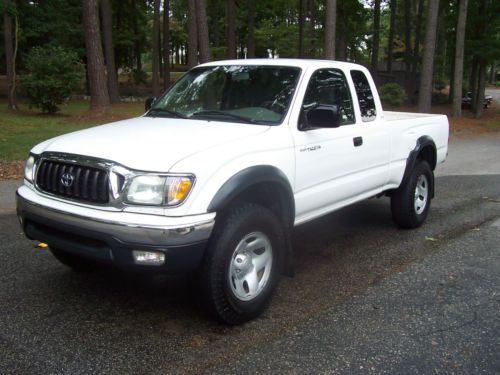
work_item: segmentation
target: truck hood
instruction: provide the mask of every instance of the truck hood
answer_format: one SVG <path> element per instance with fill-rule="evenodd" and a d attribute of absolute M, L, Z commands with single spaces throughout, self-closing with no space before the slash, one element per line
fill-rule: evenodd
<path fill-rule="evenodd" d="M 37 154 L 44 152 L 58 152 L 89 156 L 113 161 L 132 169 L 148 171 L 166 172 L 178 161 L 202 151 L 244 138 L 253 137 L 268 130 L 270 126 L 253 125 L 249 124 L 199 120 L 191 120 L 168 118 L 139 117 L 83 130 L 63 135 L 44 142 L 34 147 L 32 151 Z"/>

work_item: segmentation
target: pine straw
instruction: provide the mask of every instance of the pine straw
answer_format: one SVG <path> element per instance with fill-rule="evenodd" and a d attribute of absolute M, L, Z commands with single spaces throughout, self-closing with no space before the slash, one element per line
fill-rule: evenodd
<path fill-rule="evenodd" d="M 18 180 L 22 178 L 24 173 L 24 161 L 0 161 L 0 180 Z"/>

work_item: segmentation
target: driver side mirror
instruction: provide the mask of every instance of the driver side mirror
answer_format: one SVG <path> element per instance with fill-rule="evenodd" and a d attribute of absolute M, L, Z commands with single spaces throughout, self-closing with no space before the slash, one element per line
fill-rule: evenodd
<path fill-rule="evenodd" d="M 150 110 L 153 104 L 156 102 L 157 98 L 155 97 L 148 97 L 145 102 L 145 110 L 146 112 Z"/>
<path fill-rule="evenodd" d="M 341 118 L 339 110 L 337 105 L 319 105 L 308 110 L 303 112 L 303 116 L 302 123 L 299 130 L 307 130 L 317 128 L 335 128 L 339 127 L 341 122 Z"/>

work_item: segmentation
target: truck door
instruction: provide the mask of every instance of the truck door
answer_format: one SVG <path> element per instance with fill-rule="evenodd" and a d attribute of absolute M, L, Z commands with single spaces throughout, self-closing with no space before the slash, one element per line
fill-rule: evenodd
<path fill-rule="evenodd" d="M 308 109 L 318 105 L 336 105 L 342 118 L 338 128 L 319 128 L 300 130 L 298 126 L 292 130 L 294 136 L 296 161 L 296 176 L 295 187 L 297 224 L 381 191 L 383 186 L 387 182 L 390 151 L 390 140 L 385 130 L 381 129 L 376 107 L 369 111 L 370 104 L 363 105 L 363 113 L 360 109 L 358 95 L 354 94 L 354 82 L 342 70 L 333 68 L 324 68 L 313 71 L 304 94 L 298 119 L 299 125 Z M 367 101 L 370 95 L 365 91 L 366 96 L 363 100 Z"/>

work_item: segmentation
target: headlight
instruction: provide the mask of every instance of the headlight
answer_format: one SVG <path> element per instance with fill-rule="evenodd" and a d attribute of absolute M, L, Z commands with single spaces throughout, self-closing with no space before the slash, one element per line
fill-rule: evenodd
<path fill-rule="evenodd" d="M 32 155 L 30 155 L 27 160 L 25 164 L 24 178 L 29 181 L 32 182 L 33 182 L 34 175 L 34 171 L 35 157 Z"/>
<path fill-rule="evenodd" d="M 163 205 L 172 206 L 180 204 L 188 195 L 193 185 L 194 180 L 194 176 L 168 176 L 142 175 L 134 178 L 128 188 L 125 198 L 127 202 L 135 204 L 158 205 Z"/>

